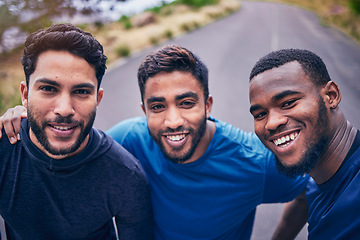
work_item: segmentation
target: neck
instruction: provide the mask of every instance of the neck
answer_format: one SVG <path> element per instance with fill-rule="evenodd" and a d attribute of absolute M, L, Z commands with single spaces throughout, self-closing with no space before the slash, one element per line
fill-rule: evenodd
<path fill-rule="evenodd" d="M 333 137 L 329 143 L 329 145 L 326 151 L 323 156 L 319 160 L 319 164 L 318 162 L 317 166 L 308 174 L 313 178 L 317 184 L 322 184 L 329 180 L 333 176 L 334 176 L 344 160 L 352 145 L 356 136 L 357 130 L 352 126 L 350 122 L 349 122 L 344 119 L 342 119 L 340 127 L 336 131 Z"/>
<path fill-rule="evenodd" d="M 194 162 L 200 158 L 206 151 L 211 142 L 215 132 L 216 128 L 216 126 L 214 122 L 209 120 L 207 120 L 206 126 L 206 130 L 204 135 L 200 141 L 197 147 L 195 152 L 191 158 L 183 163 L 184 164 Z"/>

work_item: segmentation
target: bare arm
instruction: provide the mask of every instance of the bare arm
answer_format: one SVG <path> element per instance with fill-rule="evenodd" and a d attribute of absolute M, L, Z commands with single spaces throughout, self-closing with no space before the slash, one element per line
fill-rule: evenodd
<path fill-rule="evenodd" d="M 278 224 L 272 237 L 272 240 L 277 240 L 277 239 L 281 240 L 294 239 L 301 230 L 307 221 L 308 215 L 308 204 L 305 195 L 305 191 L 304 191 L 292 201 L 285 204 L 283 212 L 280 220 Z"/>
<path fill-rule="evenodd" d="M 15 144 L 19 139 L 20 141 L 20 131 L 21 119 L 27 117 L 27 113 L 26 108 L 20 105 L 13 108 L 8 109 L 3 116 L 0 117 L 0 140 L 2 136 L 2 129 L 4 128 L 9 140 L 12 144 Z"/>

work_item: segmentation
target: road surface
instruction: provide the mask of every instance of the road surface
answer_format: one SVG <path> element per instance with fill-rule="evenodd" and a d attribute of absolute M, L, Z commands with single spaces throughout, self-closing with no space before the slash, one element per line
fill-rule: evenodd
<path fill-rule="evenodd" d="M 313 13 L 288 5 L 260 2 L 243 2 L 242 7 L 239 11 L 214 23 L 173 40 L 169 41 L 163 44 L 179 44 L 193 51 L 206 63 L 209 69 L 210 85 L 210 92 L 214 99 L 212 116 L 228 122 L 247 131 L 253 131 L 253 120 L 249 112 L 248 89 L 248 78 L 251 68 L 258 59 L 271 51 L 286 48 L 301 48 L 310 50 L 322 57 L 333 80 L 337 82 L 340 87 L 342 95 L 342 101 L 340 105 L 348 119 L 352 122 L 355 127 L 360 128 L 360 81 L 358 81 L 360 74 L 360 46 L 334 28 L 321 26 L 317 17 Z M 138 66 L 146 54 L 158 47 L 148 49 L 129 58 L 116 67 L 106 73 L 102 85 L 105 91 L 94 126 L 106 130 L 119 121 L 131 117 L 143 115 L 140 105 L 140 94 L 138 89 L 136 75 Z M 270 238 L 281 212 L 282 204 L 272 204 L 270 205 L 262 205 L 258 208 L 252 240 L 266 240 Z M 305 227 L 296 239 L 306 239 L 306 229 Z"/>

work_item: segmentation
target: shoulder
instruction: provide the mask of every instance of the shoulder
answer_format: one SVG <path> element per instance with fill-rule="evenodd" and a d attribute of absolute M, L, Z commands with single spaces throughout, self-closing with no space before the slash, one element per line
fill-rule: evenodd
<path fill-rule="evenodd" d="M 247 132 L 228 123 L 218 120 L 214 120 L 216 124 L 216 133 L 215 137 L 216 137 L 215 141 L 220 141 L 216 144 L 223 144 L 229 147 L 237 149 L 245 154 L 250 154 L 250 156 L 254 157 L 258 156 L 262 158 L 265 157 L 273 157 L 271 152 L 264 146 L 255 133 L 251 132 Z"/>
<path fill-rule="evenodd" d="M 146 119 L 145 117 L 135 117 L 137 118 L 133 118 L 127 119 L 118 123 L 105 132 L 112 137 L 115 141 L 121 144 L 124 142 L 125 138 L 138 136 L 142 136 L 148 132 L 147 124 Z"/>

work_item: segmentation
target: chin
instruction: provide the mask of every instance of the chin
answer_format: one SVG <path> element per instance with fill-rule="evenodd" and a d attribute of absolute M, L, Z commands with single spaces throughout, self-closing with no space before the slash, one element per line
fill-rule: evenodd
<path fill-rule="evenodd" d="M 305 174 L 307 171 L 306 164 L 304 164 L 304 162 L 300 160 L 298 163 L 290 165 L 286 165 L 281 161 L 277 158 L 276 159 L 276 165 L 279 172 L 287 176 L 292 178 L 296 178 L 297 176 Z"/>

